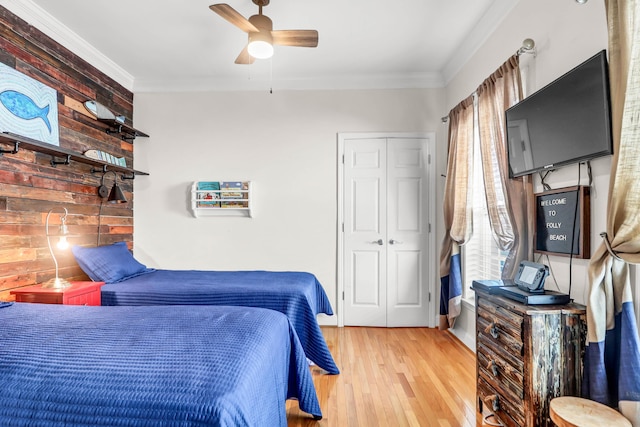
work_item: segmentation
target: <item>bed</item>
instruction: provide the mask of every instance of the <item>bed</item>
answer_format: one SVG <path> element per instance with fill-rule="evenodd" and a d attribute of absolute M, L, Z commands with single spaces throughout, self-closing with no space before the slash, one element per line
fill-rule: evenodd
<path fill-rule="evenodd" d="M 334 314 L 324 289 L 313 274 L 303 272 L 169 270 L 158 270 L 148 268 L 133 258 L 125 243 L 120 243 L 94 248 L 75 246 L 73 252 L 81 268 L 93 280 L 107 283 L 101 289 L 102 305 L 119 306 L 138 305 L 232 305 L 258 307 L 272 309 L 286 314 L 294 327 L 308 359 L 330 374 L 338 374 L 339 370 L 329 350 L 317 320 L 318 313 Z"/>
<path fill-rule="evenodd" d="M 272 310 L 246 307 L 206 306 L 91 307 L 20 303 L 0 303 L 0 373 L 2 380 L 0 391 L 0 425 L 77 426 L 121 426 L 125 425 L 182 426 L 287 426 L 285 399 L 298 399 L 300 408 L 318 420 L 322 416 L 306 358 L 287 316 Z"/>

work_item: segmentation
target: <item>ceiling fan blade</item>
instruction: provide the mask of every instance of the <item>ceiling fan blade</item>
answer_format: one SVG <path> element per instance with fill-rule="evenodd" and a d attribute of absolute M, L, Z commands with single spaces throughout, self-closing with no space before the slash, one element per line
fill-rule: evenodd
<path fill-rule="evenodd" d="M 276 30 L 271 32 L 274 46 L 275 45 L 306 47 L 317 47 L 318 43 L 318 32 L 315 30 Z"/>
<path fill-rule="evenodd" d="M 252 64 L 255 60 L 255 58 L 250 55 L 248 51 L 248 47 L 246 45 L 245 47 L 238 56 L 235 61 L 236 64 Z"/>
<path fill-rule="evenodd" d="M 210 9 L 232 24 L 239 28 L 245 32 L 258 32 L 259 30 L 251 23 L 237 11 L 227 4 L 221 3 L 223 4 L 215 4 L 210 6 Z"/>

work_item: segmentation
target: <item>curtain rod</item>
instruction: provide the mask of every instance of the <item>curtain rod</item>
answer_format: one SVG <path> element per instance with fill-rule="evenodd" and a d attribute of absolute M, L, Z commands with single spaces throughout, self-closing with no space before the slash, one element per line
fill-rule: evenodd
<path fill-rule="evenodd" d="M 534 58 L 536 55 L 535 42 L 532 38 L 527 38 L 523 40 L 522 45 L 518 50 L 516 53 L 517 56 L 521 56 L 521 55 L 529 53 L 534 55 Z"/>
<path fill-rule="evenodd" d="M 523 39 L 522 45 L 515 54 L 519 57 L 524 54 L 533 54 L 534 57 L 536 57 L 535 41 L 530 38 Z M 445 125 L 448 121 L 448 116 L 441 117 L 441 122 Z M 473 96 L 477 96 L 477 94 L 474 90 Z"/>

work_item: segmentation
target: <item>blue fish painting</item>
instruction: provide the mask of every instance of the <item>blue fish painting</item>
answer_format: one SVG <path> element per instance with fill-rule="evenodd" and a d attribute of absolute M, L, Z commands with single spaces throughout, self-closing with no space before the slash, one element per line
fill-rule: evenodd
<path fill-rule="evenodd" d="M 52 129 L 48 117 L 50 106 L 48 105 L 41 108 L 28 96 L 22 93 L 12 90 L 6 90 L 0 93 L 0 102 L 6 107 L 9 112 L 18 117 L 25 120 L 31 120 L 39 118 L 43 120 L 51 134 Z"/>

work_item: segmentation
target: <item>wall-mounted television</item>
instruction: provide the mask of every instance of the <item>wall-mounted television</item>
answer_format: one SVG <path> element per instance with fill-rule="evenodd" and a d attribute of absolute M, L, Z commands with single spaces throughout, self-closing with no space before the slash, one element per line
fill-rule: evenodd
<path fill-rule="evenodd" d="M 562 166 L 585 161 L 613 153 L 611 130 L 611 122 L 608 68 L 606 54 L 604 50 L 505 111 L 510 177 L 517 177 L 548 169 L 555 169 Z"/>

